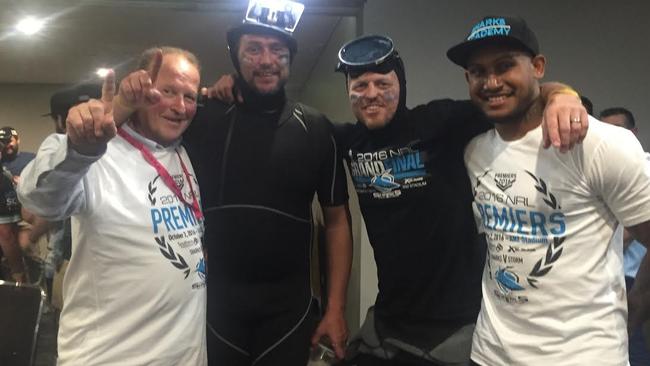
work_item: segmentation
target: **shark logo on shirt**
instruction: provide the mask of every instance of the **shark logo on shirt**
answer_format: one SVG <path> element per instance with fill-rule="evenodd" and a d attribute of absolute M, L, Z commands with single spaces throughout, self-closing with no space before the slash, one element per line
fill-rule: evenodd
<path fill-rule="evenodd" d="M 396 183 L 394 176 L 390 173 L 392 169 L 388 169 L 388 170 L 379 175 L 375 175 L 371 180 L 371 186 L 381 192 L 389 192 L 394 190 L 400 187 L 400 184 Z"/>
<path fill-rule="evenodd" d="M 508 268 L 499 268 L 495 273 L 495 279 L 499 288 L 504 294 L 508 294 L 512 291 L 520 291 L 525 289 L 519 283 L 519 276 L 513 272 L 509 271 Z"/>

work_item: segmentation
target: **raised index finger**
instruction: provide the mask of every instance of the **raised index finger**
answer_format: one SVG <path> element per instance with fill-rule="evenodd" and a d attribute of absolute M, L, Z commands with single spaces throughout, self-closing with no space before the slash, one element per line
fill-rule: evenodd
<path fill-rule="evenodd" d="M 157 50 L 152 61 L 151 70 L 149 71 L 150 77 L 152 84 L 155 84 L 158 74 L 162 64 L 163 55 L 162 53 L 162 49 L 157 49 Z"/>
<path fill-rule="evenodd" d="M 107 74 L 103 81 L 102 90 L 102 94 L 101 99 L 105 106 L 105 113 L 110 113 L 112 110 L 112 104 L 114 97 L 116 87 L 115 86 L 115 75 L 112 69 L 107 72 Z"/>

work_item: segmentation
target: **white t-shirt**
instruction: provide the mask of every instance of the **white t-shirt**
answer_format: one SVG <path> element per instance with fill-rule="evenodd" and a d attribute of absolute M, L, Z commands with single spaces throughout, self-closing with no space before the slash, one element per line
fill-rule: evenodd
<path fill-rule="evenodd" d="M 23 172 L 18 194 L 28 209 L 48 219 L 58 220 L 72 214 L 72 254 L 63 285 L 64 306 L 61 314 L 58 341 L 58 365 L 124 365 L 135 366 L 206 365 L 205 324 L 206 291 L 205 272 L 201 238 L 201 225 L 189 207 L 181 202 L 135 148 L 119 136 L 110 141 L 106 152 L 100 157 L 86 157 L 68 149 L 66 136 L 53 134 L 43 143 L 35 160 Z M 198 187 L 191 165 L 184 149 L 178 145 L 162 147 L 125 127 L 128 132 L 147 146 L 156 158 L 168 171 L 189 202 L 193 201 L 190 185 L 181 167 L 179 157 L 183 160 L 189 172 L 191 183 L 198 200 Z"/>
<path fill-rule="evenodd" d="M 650 220 L 650 181 L 643 169 L 644 154 L 636 138 L 628 131 L 590 118 L 590 129 L 584 142 L 567 153 L 542 148 L 542 127 L 534 129 L 521 139 L 509 142 L 503 141 L 494 129 L 472 139 L 465 152 L 465 159 L 472 184 L 475 208 L 488 240 L 488 256 L 483 277 L 483 301 L 473 340 L 472 359 L 483 365 L 600 365 L 627 365 L 626 297 L 622 266 L 622 230 L 616 230 L 618 220 L 627 227 Z"/>

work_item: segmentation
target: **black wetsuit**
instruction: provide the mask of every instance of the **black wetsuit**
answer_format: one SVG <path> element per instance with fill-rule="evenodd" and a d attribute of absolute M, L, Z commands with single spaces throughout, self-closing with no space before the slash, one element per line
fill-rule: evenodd
<path fill-rule="evenodd" d="M 312 236 L 311 205 L 315 192 L 322 206 L 337 206 L 347 203 L 346 179 L 333 137 L 331 123 L 321 114 L 310 107 L 283 99 L 276 112 L 263 112 L 259 103 L 229 105 L 210 99 L 199 111 L 185 137 L 200 185 L 206 228 L 204 241 L 208 255 L 208 357 L 211 366 L 265 365 L 304 366 L 307 360 L 311 337 L 316 325 L 317 313 L 313 304 L 309 279 L 311 240 Z"/>
<path fill-rule="evenodd" d="M 485 255 L 485 242 L 478 236 L 472 210 L 472 193 L 463 158 L 465 145 L 474 136 L 490 128 L 480 111 L 473 107 L 469 101 L 438 100 L 412 109 L 402 108 L 385 128 L 370 131 L 361 123 L 340 125 L 336 126 L 336 139 L 347 161 L 358 196 L 378 270 L 379 290 L 375 305 L 375 328 L 380 339 L 394 338 L 424 350 L 430 350 L 465 325 L 474 323 L 480 309 L 481 295 L 481 279 Z"/>

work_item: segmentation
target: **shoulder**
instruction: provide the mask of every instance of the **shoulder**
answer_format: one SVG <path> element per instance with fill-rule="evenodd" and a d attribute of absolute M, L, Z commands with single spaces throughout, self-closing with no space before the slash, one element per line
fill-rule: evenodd
<path fill-rule="evenodd" d="M 446 98 L 442 99 L 433 100 L 427 103 L 419 105 L 411 110 L 412 113 L 426 113 L 430 115 L 441 116 L 448 116 L 459 113 L 475 112 L 478 109 L 468 100 L 457 100 Z"/>
<path fill-rule="evenodd" d="M 321 112 L 315 108 L 300 102 L 290 102 L 295 111 L 302 114 L 308 118 L 313 119 L 314 123 L 331 124 L 328 118 Z"/>
<path fill-rule="evenodd" d="M 41 144 L 39 148 L 39 152 L 43 150 L 50 150 L 57 149 L 63 145 L 67 145 L 67 135 L 63 134 L 53 133 L 46 137 Z"/>
<path fill-rule="evenodd" d="M 481 152 L 493 151 L 494 147 L 494 142 L 496 131 L 495 129 L 491 129 L 472 138 L 466 146 L 464 156 L 465 154 L 465 161 L 469 161 L 471 157 L 477 158 L 482 156 Z"/>
<path fill-rule="evenodd" d="M 229 112 L 235 108 L 235 104 L 227 104 L 215 99 L 210 98 L 205 100 L 200 104 L 198 108 L 195 116 L 193 120 L 193 123 L 216 119 L 226 115 Z"/>
<path fill-rule="evenodd" d="M 601 149 L 617 151 L 635 150 L 640 148 L 640 144 L 638 140 L 631 131 L 624 128 L 605 123 L 600 121 L 590 115 L 589 120 L 589 128 L 586 136 L 582 144 L 586 153 L 592 153 Z"/>
<path fill-rule="evenodd" d="M 312 107 L 299 102 L 289 102 L 290 114 L 299 121 L 305 124 L 306 128 L 309 133 L 330 135 L 335 133 L 333 131 L 334 127 L 332 123 L 323 113 Z"/>

